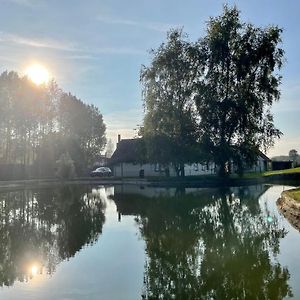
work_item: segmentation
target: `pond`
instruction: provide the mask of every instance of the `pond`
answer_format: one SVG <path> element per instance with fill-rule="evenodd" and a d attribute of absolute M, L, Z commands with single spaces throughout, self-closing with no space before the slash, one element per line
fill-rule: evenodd
<path fill-rule="evenodd" d="M 262 185 L 216 189 L 166 188 L 157 188 L 123 185 L 106 187 L 71 185 L 0 192 L 0 299 L 44 299 L 119 299 L 287 299 L 291 297 L 300 300 L 300 233 L 291 226 L 277 210 L 276 201 L 282 191 L 291 187 Z"/>

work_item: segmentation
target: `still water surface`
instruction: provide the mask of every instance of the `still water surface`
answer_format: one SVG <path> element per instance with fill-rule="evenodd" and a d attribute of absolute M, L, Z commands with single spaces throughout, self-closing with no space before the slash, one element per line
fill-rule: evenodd
<path fill-rule="evenodd" d="M 300 234 L 277 211 L 276 202 L 281 192 L 290 187 L 258 185 L 246 187 L 221 189 L 171 189 L 129 186 L 102 187 L 72 186 L 19 190 L 0 193 L 0 299 L 45 299 L 119 299 L 287 299 L 291 297 L 300 300 Z"/>

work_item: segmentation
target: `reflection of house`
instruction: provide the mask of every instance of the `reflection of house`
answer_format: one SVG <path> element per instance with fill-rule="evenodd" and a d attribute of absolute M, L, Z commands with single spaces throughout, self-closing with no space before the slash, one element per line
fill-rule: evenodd
<path fill-rule="evenodd" d="M 140 187 L 136 185 L 116 185 L 113 194 L 111 197 L 114 201 L 117 207 L 117 210 L 119 214 L 119 220 L 121 220 L 121 215 L 132 215 L 136 216 L 141 215 L 146 215 L 149 209 L 160 206 L 165 208 L 166 200 L 179 199 L 197 199 L 195 202 L 185 201 L 185 204 L 192 205 L 192 207 L 202 207 L 205 202 L 207 206 L 223 195 L 225 191 L 217 188 L 186 188 L 180 191 L 176 188 L 150 187 Z M 242 204 L 246 204 L 249 210 L 259 210 L 259 200 L 270 187 L 269 185 L 250 185 L 252 186 L 232 187 L 226 192 L 228 196 L 232 197 L 233 202 L 238 201 Z M 175 202 L 171 202 L 171 207 Z"/>
<path fill-rule="evenodd" d="M 144 163 L 139 163 L 138 144 L 138 139 L 125 139 L 121 140 L 119 135 L 119 140 L 116 149 L 111 158 L 110 163 L 114 175 L 122 177 L 135 177 L 140 176 L 141 172 L 146 176 L 163 176 L 166 174 L 165 167 L 158 164 Z M 214 163 L 201 164 L 199 163 L 192 164 L 185 164 L 185 173 L 187 176 L 192 175 L 198 175 L 213 174 L 216 172 Z M 169 176 L 176 176 L 175 168 L 169 165 Z"/>
<path fill-rule="evenodd" d="M 122 141 L 119 135 L 117 147 L 110 160 L 110 165 L 115 176 L 124 177 L 137 177 L 142 174 L 145 176 L 162 176 L 166 175 L 165 167 L 159 164 L 143 163 L 139 162 L 139 149 L 138 139 L 123 139 Z M 188 176 L 207 175 L 216 174 L 217 168 L 214 162 L 209 162 L 207 163 L 199 163 L 185 164 L 185 175 Z M 246 168 L 245 172 L 263 172 L 269 169 L 270 159 L 259 150 L 256 163 L 252 166 Z M 169 164 L 168 168 L 170 176 L 176 176 L 175 168 Z M 235 172 L 237 168 L 233 164 L 230 169 Z"/>

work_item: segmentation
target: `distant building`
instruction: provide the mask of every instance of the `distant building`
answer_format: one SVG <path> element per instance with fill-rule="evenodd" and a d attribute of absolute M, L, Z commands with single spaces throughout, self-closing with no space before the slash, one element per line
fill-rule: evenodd
<path fill-rule="evenodd" d="M 281 170 L 288 169 L 292 168 L 293 162 L 291 161 L 272 161 L 272 170 Z"/>

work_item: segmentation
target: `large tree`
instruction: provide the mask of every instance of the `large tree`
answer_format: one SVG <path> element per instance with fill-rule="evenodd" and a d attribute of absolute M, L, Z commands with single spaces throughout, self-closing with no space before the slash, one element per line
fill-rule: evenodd
<path fill-rule="evenodd" d="M 188 53 L 190 45 L 185 39 L 181 31 L 175 30 L 169 32 L 167 42 L 162 44 L 157 50 L 152 50 L 153 59 L 149 67 L 143 66 L 141 73 L 141 81 L 143 85 L 144 104 L 145 112 L 143 134 L 145 140 L 147 152 L 147 157 L 150 161 L 168 164 L 172 163 L 179 174 L 184 175 L 184 163 L 191 159 L 191 150 L 195 147 L 196 135 L 196 117 L 194 107 L 194 103 L 191 97 L 192 91 L 193 75 Z"/>
<path fill-rule="evenodd" d="M 279 99 L 280 95 L 279 86 L 281 77 L 275 73 L 282 65 L 284 52 L 279 46 L 282 30 L 276 26 L 261 28 L 241 22 L 237 7 L 229 8 L 225 5 L 223 14 L 208 21 L 207 35 L 199 40 L 195 47 L 197 51 L 192 52 L 194 61 L 198 63 L 198 75 L 194 90 L 196 94 L 195 99 L 200 118 L 201 138 L 208 152 L 219 166 L 221 175 L 226 174 L 226 163 L 232 159 L 242 170 L 246 163 L 250 164 L 255 161 L 258 149 L 265 150 L 274 144 L 274 138 L 279 138 L 282 133 L 274 126 L 273 117 L 270 109 L 273 103 Z"/>
<path fill-rule="evenodd" d="M 185 162 L 207 160 L 213 160 L 219 167 L 219 173 L 223 176 L 228 172 L 232 160 L 238 167 L 238 171 L 242 172 L 245 167 L 254 163 L 259 150 L 266 150 L 274 144 L 274 139 L 280 137 L 282 133 L 274 126 L 273 117 L 271 110 L 272 104 L 279 99 L 280 95 L 279 87 L 281 79 L 276 73 L 282 66 L 284 51 L 279 47 L 282 30 L 276 26 L 261 28 L 241 21 L 237 7 L 230 8 L 225 5 L 223 15 L 209 19 L 206 35 L 194 43 L 187 42 L 180 30 L 173 30 L 168 35 L 167 41 L 160 46 L 153 54 L 151 65 L 142 69 L 142 80 L 144 92 L 145 115 L 143 133 L 146 141 L 148 156 L 168 163 L 172 162 L 182 167 Z M 201 152 L 196 160 L 191 150 L 197 149 L 196 144 L 200 145 Z"/>

